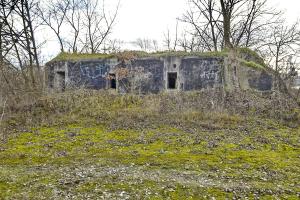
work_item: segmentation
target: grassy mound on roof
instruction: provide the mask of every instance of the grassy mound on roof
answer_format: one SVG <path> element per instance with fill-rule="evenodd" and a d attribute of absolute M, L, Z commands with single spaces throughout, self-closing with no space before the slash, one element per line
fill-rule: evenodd
<path fill-rule="evenodd" d="M 105 54 L 97 53 L 93 54 L 85 53 L 72 53 L 60 52 L 56 57 L 51 60 L 51 62 L 60 61 L 67 61 L 72 60 L 76 61 L 77 60 L 94 59 L 106 59 L 115 57 L 111 54 Z"/>
<path fill-rule="evenodd" d="M 251 60 L 255 60 L 255 63 L 260 65 L 264 67 L 266 67 L 266 65 L 263 58 L 255 51 L 252 50 L 248 48 L 239 48 L 238 51 L 239 55 L 241 55 L 241 57 L 247 57 L 251 59 Z M 246 59 L 248 62 L 252 62 L 250 61 Z"/>
<path fill-rule="evenodd" d="M 150 58 L 169 57 L 169 56 L 173 57 L 177 57 L 194 56 L 207 58 L 210 57 L 223 57 L 228 56 L 229 50 L 226 49 L 221 51 L 203 52 L 196 52 L 174 51 L 162 51 L 149 53 L 142 51 L 126 51 L 115 53 L 108 54 L 98 53 L 91 54 L 87 53 L 69 53 L 63 52 L 59 54 L 53 59 L 49 62 L 66 61 L 92 60 L 99 59 L 108 59 L 115 58 L 121 60 L 127 60 L 139 58 Z M 265 68 L 265 64 L 263 59 L 254 51 L 250 49 L 246 48 L 238 48 L 236 51 L 238 55 L 242 58 L 242 64 L 247 66 L 257 68 L 261 68 L 259 69 Z"/>
<path fill-rule="evenodd" d="M 109 54 L 95 53 L 97 54 L 79 53 L 69 53 L 63 52 L 59 54 L 53 59 L 52 58 L 51 62 L 58 61 L 74 61 L 78 60 L 97 59 L 101 59 L 120 58 L 132 58 L 153 57 L 161 57 L 176 56 L 180 57 L 187 56 L 211 57 L 216 57 L 225 56 L 227 55 L 227 51 L 214 52 L 195 52 L 173 51 L 165 51 L 149 53 L 142 51 L 126 51 L 122 52 Z"/>

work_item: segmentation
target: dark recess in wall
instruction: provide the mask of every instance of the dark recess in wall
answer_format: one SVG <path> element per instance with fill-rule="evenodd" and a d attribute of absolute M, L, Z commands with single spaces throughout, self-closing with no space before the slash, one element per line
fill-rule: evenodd
<path fill-rule="evenodd" d="M 176 85 L 177 81 L 177 72 L 171 72 L 169 73 L 168 74 L 168 89 L 176 89 L 177 87 L 177 83 Z"/>
<path fill-rule="evenodd" d="M 109 74 L 111 79 L 110 80 L 110 88 L 112 89 L 116 89 L 117 88 L 116 81 L 116 75 L 111 73 Z"/>
<path fill-rule="evenodd" d="M 61 88 L 62 91 L 65 91 L 66 84 L 65 83 L 65 72 L 63 72 L 59 71 L 61 72 L 57 72 L 57 76 L 58 80 L 59 88 Z"/>

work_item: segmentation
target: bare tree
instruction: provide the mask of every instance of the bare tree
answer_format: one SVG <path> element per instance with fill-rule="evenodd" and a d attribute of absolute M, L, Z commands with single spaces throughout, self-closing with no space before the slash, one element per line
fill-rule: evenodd
<path fill-rule="evenodd" d="M 153 50 L 157 52 L 159 49 L 158 41 L 154 39 L 153 38 L 152 43 Z"/>
<path fill-rule="evenodd" d="M 101 49 L 101 45 L 103 45 L 105 40 L 111 33 L 112 29 L 118 13 L 119 7 L 120 2 L 119 1 L 112 15 L 107 14 L 107 13 L 104 0 L 102 1 L 102 5 L 99 4 L 100 1 L 96 0 L 84 0 L 82 1 L 83 5 L 82 9 L 84 13 L 83 23 L 83 27 L 86 31 L 85 38 L 83 41 L 85 44 L 84 48 L 89 52 L 91 53 L 95 53 L 100 51 Z"/>
<path fill-rule="evenodd" d="M 68 5 L 69 2 L 69 8 L 65 17 L 68 25 L 69 24 L 71 28 L 71 30 L 72 36 L 71 36 L 67 38 L 67 42 L 69 47 L 73 53 L 77 53 L 78 51 L 78 42 L 80 34 L 81 26 L 81 18 L 83 15 L 81 11 L 82 3 L 80 0 L 61 0 L 65 2 L 65 3 L 63 4 Z"/>
<path fill-rule="evenodd" d="M 34 33 L 36 28 L 34 24 L 35 17 L 34 14 L 37 5 L 35 1 L 23 0 L 18 0 L 10 2 L 4 1 L 6 0 L 1 0 L 0 8 L 2 29 L 1 30 L 1 44 L 5 44 L 8 46 L 5 48 L 1 48 L 2 52 L 1 57 L 1 61 L 6 65 L 14 69 L 20 69 L 24 72 L 25 70 L 30 72 L 30 77 L 33 87 L 37 86 L 36 85 L 36 79 L 34 75 L 34 69 L 40 70 L 40 66 L 38 57 L 37 46 Z M 28 84 L 28 78 L 23 74 L 27 84 Z"/>
<path fill-rule="evenodd" d="M 165 46 L 168 50 L 169 51 L 176 51 L 176 49 L 178 45 L 179 40 L 178 35 L 178 20 L 177 20 L 174 34 L 171 34 L 174 35 L 174 40 L 173 40 L 169 29 L 168 29 L 166 33 L 164 33 L 164 40 L 163 42 Z"/>
<path fill-rule="evenodd" d="M 269 62 L 269 64 L 274 66 L 275 71 L 280 72 L 284 69 L 284 63 L 292 57 L 298 57 L 300 52 L 300 34 L 299 23 L 298 21 L 291 25 L 292 26 L 286 25 L 285 26 L 286 22 L 282 21 L 282 23 L 274 25 L 270 31 L 264 42 L 264 44 L 259 47 L 260 51 Z"/>
<path fill-rule="evenodd" d="M 241 46 L 248 47 L 258 45 L 264 35 L 264 33 L 271 24 L 276 23 L 276 19 L 279 14 L 276 10 L 268 7 L 267 4 L 267 0 L 190 0 L 190 10 L 185 13 L 181 20 L 191 25 L 193 28 L 192 34 L 200 39 L 198 39 L 203 45 L 204 50 L 211 51 L 217 51 L 224 48 L 224 47 L 229 48 Z"/>
<path fill-rule="evenodd" d="M 125 43 L 121 40 L 117 39 L 110 39 L 106 42 L 105 46 L 107 46 L 103 49 L 106 50 L 111 53 L 117 53 L 121 51 L 122 47 L 122 45 Z M 104 53 L 106 53 L 105 51 Z"/>
<path fill-rule="evenodd" d="M 300 34 L 299 23 L 298 21 L 291 25 L 285 25 L 287 24 L 284 20 L 280 23 L 274 24 L 269 30 L 267 36 L 263 42 L 262 45 L 257 48 L 266 61 L 270 67 L 274 69 L 276 73 L 276 77 L 275 82 L 277 87 L 284 90 L 288 93 L 288 89 L 286 86 L 290 85 L 290 80 L 297 75 L 296 73 L 298 69 L 295 68 L 296 65 L 292 65 L 294 59 L 295 61 L 300 55 Z"/>
<path fill-rule="evenodd" d="M 38 50 L 39 46 L 37 44 L 35 37 L 36 30 L 39 25 L 36 20 L 37 16 L 35 15 L 36 11 L 37 2 L 33 0 L 18 0 L 12 1 L 0 0 L 0 14 L 1 30 L 0 42 L 1 46 L 0 73 L 0 80 L 1 82 L 0 93 L 5 95 L 5 97 L 10 100 L 6 104 L 14 105 L 27 98 L 34 98 L 41 93 L 43 85 L 42 75 L 39 60 Z"/>
<path fill-rule="evenodd" d="M 222 20 L 223 28 L 224 46 L 227 48 L 232 48 L 233 46 L 232 42 L 231 41 L 231 25 L 234 9 L 240 2 L 244 3 L 247 1 L 243 0 L 220 0 L 221 9 L 221 13 L 223 17 L 223 22 Z"/>
<path fill-rule="evenodd" d="M 220 48 L 220 43 L 222 43 L 221 32 L 221 27 L 220 20 L 221 14 L 219 10 L 218 4 L 216 0 L 190 0 L 190 9 L 185 13 L 181 19 L 181 21 L 185 22 L 193 26 L 194 31 L 192 31 L 193 36 L 199 37 L 199 38 L 204 44 L 204 50 L 213 51 L 218 51 Z"/>
<path fill-rule="evenodd" d="M 179 46 L 183 51 L 187 52 L 200 51 L 198 52 L 203 51 L 204 48 L 205 50 L 205 47 L 201 46 L 201 43 L 199 43 L 199 38 L 195 35 L 197 34 L 191 34 L 183 33 L 182 37 L 179 40 Z"/>
<path fill-rule="evenodd" d="M 62 34 L 62 30 L 70 4 L 70 0 L 65 0 L 61 1 L 59 0 L 55 0 L 53 1 L 49 1 L 44 8 L 40 4 L 38 7 L 38 13 L 43 22 L 43 25 L 45 25 L 49 27 L 55 34 L 59 42 L 61 52 L 64 52 L 65 48 L 63 47 L 65 46 L 64 41 Z"/>
<path fill-rule="evenodd" d="M 273 8 L 268 6 L 268 0 L 252 0 L 246 2 L 241 6 L 237 9 L 233 15 L 231 31 L 231 38 L 234 46 L 236 47 L 240 46 L 245 47 L 255 47 L 261 43 L 265 38 L 269 28 L 273 25 L 278 23 L 280 18 L 282 17 L 281 12 Z"/>
<path fill-rule="evenodd" d="M 153 40 L 145 38 L 139 38 L 137 39 L 136 40 L 131 42 L 133 45 L 137 47 L 141 50 L 147 52 L 149 52 L 153 50 L 153 44 L 152 46 Z"/>
<path fill-rule="evenodd" d="M 45 5 L 44 3 L 39 5 L 38 13 L 44 25 L 51 29 L 55 35 L 60 45 L 61 52 L 63 52 L 67 49 L 72 52 L 79 52 L 86 51 L 84 52 L 94 53 L 102 51 L 105 45 L 105 41 L 111 33 L 115 21 L 119 10 L 119 1 L 112 15 L 106 10 L 105 1 L 103 0 L 54 0 Z M 65 32 L 71 30 L 68 35 Z"/>

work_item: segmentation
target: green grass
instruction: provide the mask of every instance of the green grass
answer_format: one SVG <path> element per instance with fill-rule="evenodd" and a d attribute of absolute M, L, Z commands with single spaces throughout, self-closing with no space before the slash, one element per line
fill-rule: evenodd
<path fill-rule="evenodd" d="M 266 67 L 262 65 L 256 63 L 252 61 L 240 60 L 242 61 L 240 61 L 242 65 L 255 69 L 261 70 L 265 70 Z"/>
<path fill-rule="evenodd" d="M 241 54 L 248 55 L 255 59 L 255 62 L 263 67 L 266 67 L 266 65 L 262 57 L 256 52 L 248 48 L 238 48 L 238 52 Z"/>
<path fill-rule="evenodd" d="M 300 127 L 292 128 L 282 121 L 255 114 L 243 115 L 211 110 L 204 113 L 206 105 L 205 97 L 198 93 L 183 94 L 178 97 L 163 94 L 140 97 L 133 95 L 123 96 L 92 93 L 69 93 L 45 97 L 30 109 L 31 122 L 28 122 L 28 116 L 23 109 L 21 116 L 14 116 L 14 123 L 6 122 L 6 126 L 15 132 L 15 126 L 23 126 L 14 136 L 9 136 L 6 142 L 1 144 L 0 155 L 0 199 L 98 199 L 102 197 L 108 199 L 229 199 L 235 198 L 264 199 L 299 199 L 300 163 Z M 26 117 L 27 121 L 22 120 L 22 116 Z M 198 107 L 198 100 L 202 105 Z"/>

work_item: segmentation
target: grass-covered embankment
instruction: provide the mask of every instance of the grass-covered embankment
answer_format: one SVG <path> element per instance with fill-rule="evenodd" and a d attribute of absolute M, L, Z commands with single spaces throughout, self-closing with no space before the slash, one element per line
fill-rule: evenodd
<path fill-rule="evenodd" d="M 107 93 L 65 93 L 67 94 L 46 97 L 34 105 L 22 108 L 5 121 L 6 129 L 16 133 L 6 137 L 6 141 L 0 145 L 0 199 L 69 199 L 74 197 L 78 199 L 168 199 L 197 199 L 254 198 L 269 199 L 277 198 L 299 199 L 300 166 L 299 149 L 300 128 L 296 126 L 298 112 L 294 110 L 286 110 L 280 114 L 276 108 L 269 110 L 267 102 L 260 102 L 262 108 L 249 102 L 244 108 L 236 104 L 234 111 L 218 105 L 218 101 L 212 102 L 210 94 L 196 93 L 188 93 L 177 95 L 153 95 L 142 97 L 131 95 L 127 96 L 111 95 Z M 14 127 L 23 128 L 14 131 Z M 275 116 L 285 116 L 280 119 Z"/>

